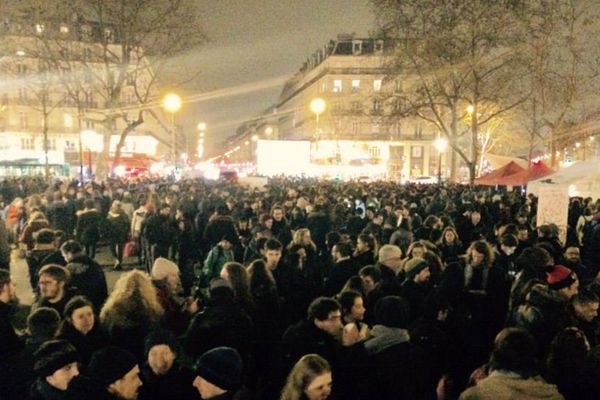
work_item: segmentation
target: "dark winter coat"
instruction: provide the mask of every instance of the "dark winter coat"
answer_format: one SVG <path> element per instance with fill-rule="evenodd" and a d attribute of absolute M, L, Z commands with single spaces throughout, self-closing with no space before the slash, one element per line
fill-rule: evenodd
<path fill-rule="evenodd" d="M 82 364 L 87 365 L 93 353 L 109 344 L 108 338 L 106 334 L 102 329 L 98 320 L 96 320 L 95 324 L 91 331 L 86 335 L 84 335 L 75 329 L 71 324 L 64 321 L 60 332 L 57 338 L 69 341 L 77 350 L 81 358 Z"/>
<path fill-rule="evenodd" d="M 219 215 L 209 220 L 204 232 L 204 236 L 211 249 L 225 237 L 230 237 L 233 241 L 235 237 L 234 247 L 235 246 L 239 245 L 239 240 L 236 228 L 232 218 L 228 216 Z"/>
<path fill-rule="evenodd" d="M 187 331 L 184 336 L 183 343 L 186 354 L 194 359 L 214 347 L 225 346 L 236 348 L 247 360 L 254 341 L 254 324 L 246 312 L 230 298 L 226 296 L 219 296 L 219 300 L 211 299 L 212 304 L 208 306 L 201 312 L 194 317 Z"/>
<path fill-rule="evenodd" d="M 143 383 L 139 391 L 138 400 L 195 400 L 199 398 L 197 389 L 193 385 L 193 381 L 195 380 L 196 374 L 190 370 L 175 363 L 165 375 L 156 375 L 148 365 L 142 366 L 140 376 Z"/>
<path fill-rule="evenodd" d="M 61 200 L 52 202 L 48 207 L 48 219 L 51 227 L 56 230 L 60 230 L 65 232 L 70 235 L 72 234 L 75 227 L 75 212 L 73 208 L 69 207 Z"/>
<path fill-rule="evenodd" d="M 81 294 L 77 288 L 71 287 L 65 287 L 64 294 L 61 300 L 55 303 L 52 303 L 46 299 L 41 297 L 32 305 L 32 311 L 38 308 L 43 307 L 47 307 L 55 309 L 62 317 L 64 308 L 67 303 L 74 297 Z"/>
<path fill-rule="evenodd" d="M 50 385 L 45 379 L 39 378 L 32 384 L 29 399 L 32 400 L 66 400 L 70 398 L 67 391 L 63 391 L 55 388 Z"/>
<path fill-rule="evenodd" d="M 107 216 L 108 228 L 109 239 L 111 243 L 120 244 L 124 243 L 128 240 L 130 228 L 130 223 L 129 219 L 125 213 L 121 211 L 122 212 L 116 213 L 109 212 Z"/>
<path fill-rule="evenodd" d="M 358 274 L 358 272 L 361 266 L 357 261 L 351 258 L 347 258 L 333 264 L 325 283 L 324 291 L 325 295 L 332 296 L 340 292 L 343 287 L 349 278 Z"/>
<path fill-rule="evenodd" d="M 78 213 L 76 229 L 76 237 L 78 241 L 85 245 L 91 245 L 96 244 L 100 237 L 99 228 L 102 218 L 99 212 L 95 209 L 91 209 L 87 210 L 84 210 Z"/>
<path fill-rule="evenodd" d="M 328 360 L 334 371 L 339 359 L 340 351 L 340 345 L 332 335 L 316 327 L 313 320 L 304 319 L 288 328 L 284 334 L 282 339 L 283 345 L 283 355 L 284 369 L 289 372 L 292 366 L 305 354 L 317 354 Z"/>
<path fill-rule="evenodd" d="M 327 233 L 331 231 L 331 218 L 323 211 L 313 211 L 308 215 L 307 220 L 307 226 L 311 233 L 311 237 L 317 246 L 319 250 L 323 251 L 326 247 L 325 243 Z"/>
<path fill-rule="evenodd" d="M 85 255 L 79 255 L 74 258 L 67 264 L 67 268 L 71 274 L 70 285 L 78 289 L 80 293 L 88 298 L 93 304 L 96 311 L 98 313 L 108 296 L 106 277 L 105 276 L 101 266 L 97 262 Z"/>

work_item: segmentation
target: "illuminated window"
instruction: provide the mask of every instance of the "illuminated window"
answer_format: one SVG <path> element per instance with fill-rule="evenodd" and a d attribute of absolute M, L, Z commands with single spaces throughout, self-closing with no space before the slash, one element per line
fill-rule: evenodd
<path fill-rule="evenodd" d="M 356 121 L 352 122 L 352 132 L 355 136 L 356 135 L 360 132 L 360 123 Z"/>
<path fill-rule="evenodd" d="M 337 79 L 333 81 L 333 92 L 336 93 L 340 93 L 342 90 L 342 80 Z"/>
<path fill-rule="evenodd" d="M 353 80 L 352 81 L 352 91 L 358 91 L 360 87 L 360 80 L 356 79 L 355 79 Z"/>
<path fill-rule="evenodd" d="M 67 25 L 63 24 L 60 27 L 60 33 L 63 34 L 68 34 L 69 32 L 69 27 Z"/>
<path fill-rule="evenodd" d="M 25 54 L 26 54 L 24 50 L 20 49 L 19 49 L 16 51 L 16 55 L 20 57 L 25 56 Z"/>
<path fill-rule="evenodd" d="M 33 150 L 34 148 L 34 142 L 33 138 L 21 138 L 21 149 L 24 150 Z"/>
<path fill-rule="evenodd" d="M 113 33 L 112 29 L 108 28 L 105 28 L 104 31 L 104 37 L 107 42 L 113 42 Z"/>
<path fill-rule="evenodd" d="M 66 142 L 65 140 L 64 149 L 66 151 L 75 151 L 76 147 L 75 143 L 76 142 L 67 140 Z"/>
<path fill-rule="evenodd" d="M 360 101 L 354 101 L 351 103 L 351 107 L 353 111 L 359 111 L 362 107 L 362 105 Z"/>
<path fill-rule="evenodd" d="M 18 64 L 17 67 L 17 74 L 20 75 L 25 75 L 27 72 L 27 68 L 26 66 L 22 64 Z"/>
<path fill-rule="evenodd" d="M 382 80 L 381 79 L 377 79 L 373 81 L 373 87 L 374 91 L 380 91 L 381 89 L 382 84 Z"/>
<path fill-rule="evenodd" d="M 37 33 L 39 35 L 43 33 L 45 28 L 44 25 L 45 24 L 37 24 L 35 25 L 36 35 Z"/>
<path fill-rule="evenodd" d="M 70 114 L 66 113 L 63 115 L 64 127 L 67 128 L 72 128 L 73 126 L 73 118 Z"/>
<path fill-rule="evenodd" d="M 376 100 L 373 101 L 373 112 L 377 112 L 381 111 L 381 101 L 376 99 Z"/>

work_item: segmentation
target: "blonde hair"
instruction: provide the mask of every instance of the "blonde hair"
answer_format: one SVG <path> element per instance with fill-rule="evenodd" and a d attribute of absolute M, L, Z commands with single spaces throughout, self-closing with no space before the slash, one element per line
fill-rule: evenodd
<path fill-rule="evenodd" d="M 282 391 L 280 400 L 298 400 L 302 398 L 304 391 L 315 378 L 325 373 L 331 372 L 331 368 L 328 362 L 322 357 L 316 354 L 309 354 L 302 357 L 294 366 L 287 378 L 286 384 Z"/>
<path fill-rule="evenodd" d="M 114 323 L 125 322 L 130 319 L 139 320 L 137 317 L 146 317 L 152 323 L 157 323 L 163 316 L 164 310 L 159 301 L 156 290 L 152 283 L 151 279 L 147 274 L 137 270 L 132 270 L 122 275 L 117 281 L 112 292 L 106 301 L 100 313 L 100 319 L 102 323 Z"/>
<path fill-rule="evenodd" d="M 288 244 L 288 249 L 291 249 L 293 245 L 306 246 L 303 242 L 303 237 L 306 233 L 310 234 L 310 230 L 307 228 L 300 228 L 293 232 L 293 238 L 289 245 Z M 312 240 L 312 238 L 308 244 L 308 246 L 309 246 L 315 250 L 316 250 L 316 245 Z"/>

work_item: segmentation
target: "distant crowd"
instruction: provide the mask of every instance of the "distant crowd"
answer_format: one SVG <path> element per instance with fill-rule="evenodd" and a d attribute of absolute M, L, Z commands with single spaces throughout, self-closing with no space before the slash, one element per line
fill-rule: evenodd
<path fill-rule="evenodd" d="M 334 182 L 280 177 L 259 188 L 245 187 L 232 182 L 210 183 L 201 180 L 133 179 L 81 184 L 77 181 L 47 182 L 32 177 L 0 181 L 0 398 L 5 399 L 142 399 L 279 399 L 283 400 L 366 399 L 596 399 L 600 397 L 600 326 L 598 318 L 600 291 L 600 200 L 571 198 L 567 228 L 561 232 L 555 224 L 536 226 L 537 198 L 514 191 L 459 185 L 399 185 L 387 182 Z M 16 316 L 25 308 L 19 305 L 10 271 L 25 264 L 35 298 L 24 325 L 19 326 Z M 113 259 L 109 266 L 97 263 L 97 251 L 107 247 Z M 122 271 L 113 287 L 107 286 L 106 270 Z"/>

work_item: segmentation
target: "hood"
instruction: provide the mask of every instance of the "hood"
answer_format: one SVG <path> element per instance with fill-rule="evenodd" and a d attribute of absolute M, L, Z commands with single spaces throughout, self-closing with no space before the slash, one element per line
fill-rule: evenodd
<path fill-rule="evenodd" d="M 86 256 L 77 256 L 67 264 L 67 267 L 72 274 L 80 274 L 84 273 L 90 269 L 92 262 L 93 261 Z"/>
<path fill-rule="evenodd" d="M 567 300 L 562 297 L 557 291 L 550 289 L 547 285 L 539 283 L 534 285 L 527 296 L 527 303 L 532 306 L 537 307 L 544 307 L 557 305 L 562 306 L 566 305 Z"/>
<path fill-rule="evenodd" d="M 371 331 L 371 338 L 366 341 L 364 345 L 367 354 L 371 355 L 380 353 L 396 345 L 409 342 L 410 338 L 408 331 L 405 329 L 388 327 L 381 325 L 375 325 Z"/>
<path fill-rule="evenodd" d="M 481 394 L 480 398 L 501 398 L 499 399 L 509 398 L 529 400 L 538 399 L 552 399 L 557 400 L 562 398 L 559 393 L 555 385 L 550 384 L 546 382 L 540 377 L 524 379 L 516 374 L 502 371 L 494 371 L 486 378 L 479 382 L 474 389 Z"/>

